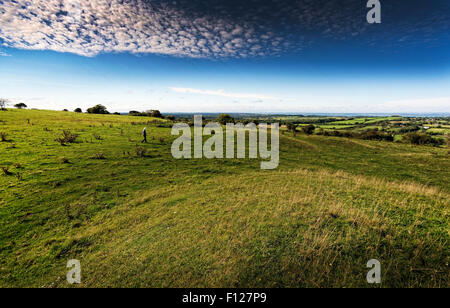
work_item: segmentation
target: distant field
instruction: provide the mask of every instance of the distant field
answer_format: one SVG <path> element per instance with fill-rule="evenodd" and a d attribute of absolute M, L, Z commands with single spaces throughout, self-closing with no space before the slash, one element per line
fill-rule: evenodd
<path fill-rule="evenodd" d="M 429 119 L 420 118 L 386 117 L 357 117 L 353 118 L 339 117 L 304 117 L 294 116 L 290 118 L 286 117 L 276 119 L 286 123 L 283 127 L 287 129 L 287 123 L 294 123 L 300 132 L 304 126 L 315 125 L 315 134 L 323 134 L 326 132 L 334 136 L 336 132 L 347 133 L 352 133 L 356 136 L 362 133 L 372 131 L 377 131 L 381 134 L 390 135 L 397 142 L 403 142 L 405 134 L 413 132 L 419 134 L 431 135 L 433 139 L 442 141 L 440 145 L 444 145 L 450 134 L 450 118 L 446 117 L 436 119 L 429 123 Z M 264 119 L 268 121 L 271 119 Z"/>
<path fill-rule="evenodd" d="M 342 129 L 353 128 L 356 126 L 354 125 L 341 125 L 331 124 L 329 125 L 318 125 L 319 128 L 326 129 Z M 302 126 L 301 124 L 300 126 Z"/>
<path fill-rule="evenodd" d="M 367 124 L 372 124 L 385 121 L 393 121 L 401 119 L 401 117 L 378 117 L 366 118 L 362 117 L 364 118 L 357 118 L 350 120 L 338 121 L 330 123 L 328 124 L 331 125 L 348 125 Z"/>
<path fill-rule="evenodd" d="M 430 128 L 428 131 L 433 133 L 446 134 L 450 134 L 450 128 Z"/>
<path fill-rule="evenodd" d="M 450 281 L 448 264 L 450 260 L 450 160 L 448 148 L 423 146 L 323 136 L 283 133 L 281 137 L 280 167 L 273 171 L 259 171 L 259 160 L 174 160 L 170 153 L 172 141 L 169 122 L 157 119 L 107 115 L 91 115 L 48 111 L 11 110 L 0 113 L 0 133 L 5 133 L 7 141 L 0 142 L 0 167 L 10 167 L 0 178 L 0 287 L 66 287 L 67 259 L 80 259 L 83 267 L 83 287 L 366 287 L 367 261 L 374 258 L 380 260 L 384 269 L 382 287 L 448 287 Z M 55 140 L 65 129 L 78 135 L 77 142 L 62 146 Z M 360 123 L 375 125 L 381 118 L 356 119 L 342 126 Z M 141 129 L 148 127 L 150 144 L 141 145 Z"/>

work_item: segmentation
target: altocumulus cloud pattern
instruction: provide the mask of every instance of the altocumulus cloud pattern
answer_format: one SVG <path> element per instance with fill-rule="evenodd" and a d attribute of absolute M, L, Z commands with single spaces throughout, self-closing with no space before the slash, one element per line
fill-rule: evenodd
<path fill-rule="evenodd" d="M 70 52 L 87 56 L 93 56 L 101 52 L 153 53 L 193 57 L 242 57 L 262 55 L 266 53 L 278 53 L 288 44 L 268 30 L 245 21 L 239 22 L 230 22 L 226 16 L 222 17 L 199 10 L 190 4 L 161 1 L 146 1 L 134 0 L 130 1 L 112 0 L 50 0 L 10 1 L 2 0 L 0 31 L 1 37 L 8 47 L 39 50 L 52 50 L 62 52 Z"/>
<path fill-rule="evenodd" d="M 420 13 L 409 18 L 408 6 L 414 6 L 412 2 L 430 3 L 426 1 L 384 1 L 383 24 L 374 31 L 366 22 L 366 1 L 356 0 L 327 1 L 319 0 L 276 1 L 272 0 L 101 0 L 0 0 L 0 43 L 6 47 L 35 50 L 49 50 L 74 53 L 85 56 L 94 56 L 100 53 L 123 52 L 142 54 L 150 53 L 198 58 L 241 58 L 278 55 L 289 52 L 297 52 L 323 39 L 359 41 L 374 46 L 381 41 L 385 43 L 388 37 L 392 44 L 409 44 L 418 39 L 429 44 L 438 39 L 437 33 L 448 35 L 449 23 L 445 11 L 440 7 L 425 6 L 415 10 Z M 434 0 L 442 5 L 442 1 Z"/>

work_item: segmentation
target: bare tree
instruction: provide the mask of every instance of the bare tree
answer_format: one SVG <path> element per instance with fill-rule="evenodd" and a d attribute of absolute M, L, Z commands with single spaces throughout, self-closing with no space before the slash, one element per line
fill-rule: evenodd
<path fill-rule="evenodd" d="M 7 103 L 8 103 L 10 102 L 6 99 L 0 98 L 0 110 L 5 110 L 6 108 Z"/>

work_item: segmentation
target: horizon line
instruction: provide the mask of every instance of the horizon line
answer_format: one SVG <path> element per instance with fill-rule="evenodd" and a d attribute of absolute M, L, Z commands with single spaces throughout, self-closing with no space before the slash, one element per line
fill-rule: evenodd
<path fill-rule="evenodd" d="M 413 116 L 421 117 L 428 116 L 437 116 L 450 117 L 450 112 L 445 112 L 441 111 L 435 112 L 253 112 L 255 111 L 249 112 L 245 111 L 239 112 L 221 111 L 213 112 L 209 111 L 175 112 L 159 110 L 164 115 L 218 115 L 222 114 L 237 115 L 274 116 L 347 116 L 400 116 L 404 117 Z M 49 111 L 60 112 L 75 112 L 72 110 L 65 111 L 63 110 L 31 108 L 23 109 L 24 110 Z M 113 113 L 119 113 L 122 115 L 128 115 L 130 112 L 110 111 L 109 115 L 113 115 Z M 83 112 L 83 114 L 88 114 L 87 112 Z M 8 108 L 12 110 L 16 108 Z"/>

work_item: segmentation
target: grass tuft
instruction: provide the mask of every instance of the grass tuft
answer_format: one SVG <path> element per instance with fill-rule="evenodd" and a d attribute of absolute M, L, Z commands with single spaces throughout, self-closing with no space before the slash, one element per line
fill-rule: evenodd
<path fill-rule="evenodd" d="M 137 157 L 141 158 L 146 157 L 147 153 L 147 149 L 140 146 L 136 146 L 135 150 L 136 156 Z"/>
<path fill-rule="evenodd" d="M 93 135 L 96 140 L 103 140 L 103 138 L 98 134 L 94 133 Z"/>
<path fill-rule="evenodd" d="M 99 152 L 95 154 L 92 157 L 92 159 L 101 160 L 106 160 L 106 158 L 104 154 L 105 153 Z"/>
<path fill-rule="evenodd" d="M 12 173 L 8 170 L 10 169 L 9 166 L 4 166 L 2 167 L 1 168 L 1 169 L 4 175 L 9 176 L 7 175 L 12 175 Z"/>
<path fill-rule="evenodd" d="M 69 159 L 67 157 L 63 157 L 62 156 L 61 161 L 63 164 L 68 164 L 69 163 Z"/>
<path fill-rule="evenodd" d="M 75 134 L 74 134 L 69 130 L 63 130 L 62 135 L 54 140 L 58 142 L 62 145 L 65 145 L 69 143 L 75 143 L 79 135 Z"/>
<path fill-rule="evenodd" d="M 7 139 L 8 134 L 4 132 L 0 132 L 0 138 L 1 142 L 5 142 L 9 141 Z"/>

